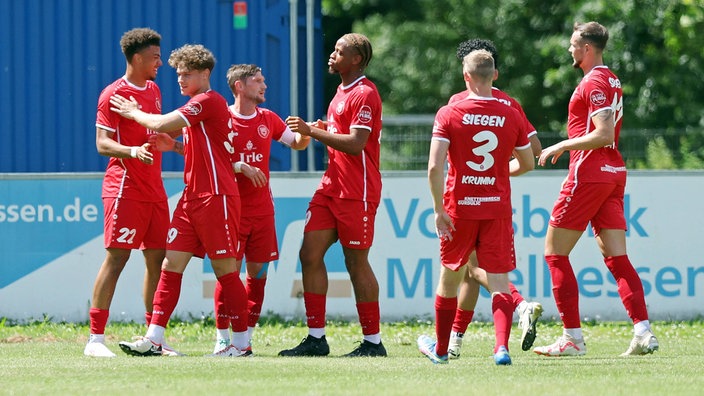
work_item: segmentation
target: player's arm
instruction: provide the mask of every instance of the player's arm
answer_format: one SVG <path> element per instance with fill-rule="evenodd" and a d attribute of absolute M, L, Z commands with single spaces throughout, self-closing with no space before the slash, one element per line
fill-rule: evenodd
<path fill-rule="evenodd" d="M 310 142 L 311 138 L 310 136 L 303 135 L 297 132 L 294 132 L 287 126 L 283 132 L 281 137 L 278 141 L 287 146 L 293 149 L 298 150 L 302 150 L 306 148 Z"/>
<path fill-rule="evenodd" d="M 263 171 L 259 168 L 251 165 L 243 161 L 238 161 L 232 164 L 234 169 L 235 173 L 242 173 L 246 177 L 251 180 L 255 187 L 264 187 L 267 183 L 267 178 Z"/>
<path fill-rule="evenodd" d="M 542 151 L 542 145 L 540 141 L 537 133 L 534 133 L 528 137 L 531 145 L 531 151 L 534 157 L 539 157 Z"/>
<path fill-rule="evenodd" d="M 613 144 L 615 136 L 615 127 L 613 111 L 609 108 L 595 114 L 591 117 L 591 121 L 595 128 L 592 132 L 580 137 L 561 141 L 543 150 L 539 158 L 538 162 L 542 167 L 550 157 L 553 165 L 557 160 L 565 151 L 576 150 L 591 150 L 601 148 Z"/>
<path fill-rule="evenodd" d="M 147 142 L 140 146 L 126 146 L 119 143 L 113 139 L 114 132 L 104 129 L 100 127 L 96 127 L 96 147 L 99 154 L 104 156 L 120 158 L 136 158 L 146 164 L 153 164 L 153 155 L 150 150 L 150 143 Z"/>
<path fill-rule="evenodd" d="M 428 178 L 435 216 L 436 235 L 441 239 L 447 238 L 452 240 L 452 233 L 455 229 L 450 217 L 446 212 L 443 203 L 443 198 L 445 178 L 445 161 L 450 143 L 447 140 L 431 139 L 430 150 L 428 164 Z"/>
<path fill-rule="evenodd" d="M 183 142 L 175 140 L 172 136 L 167 133 L 159 132 L 160 133 L 153 134 L 149 136 L 149 143 L 159 151 L 164 152 L 169 151 L 173 151 L 180 155 L 184 155 L 184 147 Z"/>
<path fill-rule="evenodd" d="M 532 146 L 528 146 L 518 149 L 514 149 L 514 158 L 510 161 L 509 166 L 509 176 L 518 176 L 530 171 L 535 168 L 535 158 L 533 155 Z"/>
<path fill-rule="evenodd" d="M 168 134 L 173 137 L 179 135 L 181 129 L 188 126 L 187 122 L 182 116 L 180 112 L 176 110 L 166 114 L 154 114 L 144 112 L 138 109 L 138 104 L 134 98 L 128 99 L 116 94 L 110 97 L 111 110 L 116 112 L 126 118 L 131 119 L 143 126 L 153 131 L 170 133 Z"/>
<path fill-rule="evenodd" d="M 358 155 L 362 153 L 370 134 L 369 130 L 361 128 L 351 128 L 349 134 L 333 134 L 320 127 L 325 124 L 319 121 L 311 124 L 307 123 L 299 117 L 290 116 L 285 120 L 291 130 L 305 136 L 309 136 L 334 149 L 352 155 Z"/>

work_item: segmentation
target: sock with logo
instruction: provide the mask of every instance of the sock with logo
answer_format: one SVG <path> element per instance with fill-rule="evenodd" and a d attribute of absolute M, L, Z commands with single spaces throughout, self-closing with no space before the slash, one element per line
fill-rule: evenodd
<path fill-rule="evenodd" d="M 458 297 L 453 297 L 449 298 L 436 295 L 435 302 L 435 306 L 436 322 L 435 326 L 436 334 L 436 345 L 435 352 L 440 356 L 447 355 L 448 352 L 449 340 L 453 325 L 453 322 L 457 308 Z"/>
<path fill-rule="evenodd" d="M 307 324 L 309 328 L 325 328 L 326 303 L 326 294 L 317 294 L 308 292 L 304 292 L 304 301 L 307 320 Z"/>
<path fill-rule="evenodd" d="M 616 280 L 618 293 L 629 316 L 632 320 L 634 324 L 649 319 L 644 296 L 644 291 L 641 280 L 630 261 L 627 255 L 608 257 L 604 259 L 605 264 Z"/>
<path fill-rule="evenodd" d="M 568 256 L 552 255 L 546 255 L 545 259 L 550 270 L 553 287 L 553 293 L 557 307 L 563 322 L 564 328 L 577 328 L 581 327 L 579 308 L 579 294 L 577 281 L 570 263 Z"/>
<path fill-rule="evenodd" d="M 165 328 L 179 300 L 183 274 L 174 272 L 162 270 L 155 294 L 153 304 L 152 319 L 150 325 L 154 324 Z"/>
<path fill-rule="evenodd" d="M 455 312 L 452 328 L 453 332 L 462 334 L 466 332 L 468 326 L 471 322 L 474 314 L 474 310 L 464 310 L 458 307 Z"/>
<path fill-rule="evenodd" d="M 494 293 L 492 299 L 492 309 L 495 331 L 495 340 L 494 354 L 500 346 L 505 346 L 508 351 L 509 346 L 508 342 L 510 334 L 512 322 L 512 318 L 514 309 L 513 300 L 510 294 L 503 293 Z"/>
<path fill-rule="evenodd" d="M 263 303 L 267 278 L 255 278 L 248 276 L 246 278 L 246 291 L 248 299 L 248 312 L 249 310 L 248 323 L 248 327 L 255 327 L 259 319 Z"/>
<path fill-rule="evenodd" d="M 90 335 L 104 335 L 104 331 L 109 317 L 109 310 L 105 309 L 95 308 L 90 308 L 89 312 L 90 324 Z"/>

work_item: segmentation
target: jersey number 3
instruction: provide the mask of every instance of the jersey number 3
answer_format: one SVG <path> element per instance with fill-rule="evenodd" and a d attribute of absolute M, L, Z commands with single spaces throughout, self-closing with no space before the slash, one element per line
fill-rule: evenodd
<path fill-rule="evenodd" d="M 481 163 L 477 163 L 473 161 L 467 161 L 466 164 L 473 170 L 482 172 L 491 168 L 495 164 L 495 159 L 490 153 L 498 147 L 498 139 L 494 133 L 488 130 L 484 130 L 476 134 L 473 138 L 474 141 L 478 143 L 484 143 L 473 149 L 472 152 L 483 159 Z"/>

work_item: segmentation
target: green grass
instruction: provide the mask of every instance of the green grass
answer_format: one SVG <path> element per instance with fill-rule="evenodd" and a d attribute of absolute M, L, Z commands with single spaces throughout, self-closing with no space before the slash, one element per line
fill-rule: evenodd
<path fill-rule="evenodd" d="M 254 395 L 410 395 L 430 394 L 447 395 L 463 394 L 482 395 L 687 395 L 704 393 L 704 321 L 676 322 L 655 322 L 653 326 L 660 343 L 660 351 L 648 356 L 623 358 L 617 356 L 626 349 L 631 338 L 632 326 L 625 323 L 590 323 L 584 327 L 588 351 L 587 356 L 571 358 L 548 358 L 521 351 L 515 326 L 510 344 L 513 366 L 496 367 L 490 357 L 493 345 L 493 326 L 489 323 L 473 323 L 466 334 L 461 359 L 446 365 L 433 365 L 417 351 L 415 340 L 419 334 L 434 334 L 433 324 L 426 321 L 412 321 L 382 324 L 382 334 L 389 358 L 337 358 L 353 349 L 361 338 L 359 324 L 330 321 L 326 331 L 332 354 L 326 358 L 282 358 L 276 356 L 279 350 L 295 346 L 308 332 L 302 324 L 269 319 L 256 331 L 253 344 L 255 357 L 243 359 L 217 359 L 202 357 L 211 351 L 214 341 L 214 328 L 211 321 L 175 322 L 167 331 L 169 343 L 189 356 L 179 358 L 146 358 L 130 357 L 121 353 L 116 342 L 144 333 L 144 326 L 136 324 L 111 323 L 106 330 L 108 337 L 107 345 L 119 356 L 113 360 L 83 357 L 82 352 L 89 331 L 86 324 L 60 324 L 44 321 L 20 325 L 0 321 L 0 394 L 76 394 L 135 395 L 170 394 L 205 395 L 211 393 Z M 561 332 L 561 327 L 553 322 L 539 322 L 537 345 L 551 343 Z"/>

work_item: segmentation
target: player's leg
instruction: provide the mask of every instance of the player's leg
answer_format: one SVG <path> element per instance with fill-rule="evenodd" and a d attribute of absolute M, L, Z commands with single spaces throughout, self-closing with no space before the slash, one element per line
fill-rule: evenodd
<path fill-rule="evenodd" d="M 602 252 L 606 266 L 614 277 L 619 295 L 626 311 L 634 324 L 634 336 L 628 349 L 623 355 L 643 355 L 652 353 L 659 349 L 659 344 L 651 329 L 647 310 L 642 282 L 626 253 L 626 244 L 625 231 L 621 229 L 601 229 L 597 234 L 596 238 Z"/>
<path fill-rule="evenodd" d="M 381 339 L 380 328 L 379 287 L 378 282 L 368 259 L 369 249 L 356 249 L 342 246 L 345 259 L 345 265 L 351 281 L 355 297 L 357 311 L 363 334 L 363 340 L 359 347 L 344 356 L 351 357 L 367 356 L 372 357 L 386 357 L 387 353 Z"/>
<path fill-rule="evenodd" d="M 165 199 L 164 201 L 152 203 L 144 203 L 144 211 L 149 214 L 148 223 L 142 242 L 142 251 L 145 262 L 145 270 L 143 288 L 143 297 L 145 308 L 145 322 L 148 327 L 151 321 L 153 297 L 160 277 L 161 268 L 165 255 L 167 239 L 171 217 L 168 203 Z"/>
<path fill-rule="evenodd" d="M 436 288 L 436 293 L 434 306 L 435 312 L 435 339 L 422 334 L 417 341 L 420 352 L 430 359 L 434 364 L 442 364 L 447 363 L 449 352 L 450 337 L 458 301 L 458 287 L 466 273 L 461 267 L 454 270 L 442 265 L 440 269 L 438 284 Z"/>
<path fill-rule="evenodd" d="M 513 304 L 509 288 L 508 273 L 487 273 L 487 279 L 492 297 L 492 310 L 495 332 L 494 360 L 497 365 L 511 365 L 511 359 L 508 353 L 508 342 L 511 328 L 513 311 Z"/>
<path fill-rule="evenodd" d="M 106 251 L 106 256 L 99 270 L 94 283 L 91 306 L 89 313 L 90 325 L 90 338 L 84 350 L 85 356 L 102 357 L 114 357 L 115 355 L 104 344 L 105 339 L 104 332 L 109 316 L 109 310 L 114 294 L 119 277 L 127 262 L 130 256 L 131 250 L 127 249 L 108 248 Z"/>
<path fill-rule="evenodd" d="M 470 255 L 469 263 L 459 270 L 464 273 L 459 287 L 457 308 L 456 309 L 451 331 L 448 349 L 448 357 L 451 359 L 456 359 L 460 357 L 464 334 L 473 318 L 474 312 L 478 298 L 480 285 L 469 275 L 469 271 L 467 267 L 476 266 L 476 256 L 474 252 Z"/>
<path fill-rule="evenodd" d="M 554 344 L 535 348 L 534 352 L 545 356 L 583 355 L 586 351 L 581 328 L 579 309 L 579 293 L 577 281 L 568 256 L 571 251 L 581 236 L 583 232 L 564 228 L 559 228 L 549 225 L 546 236 L 545 249 L 545 259 L 549 268 L 553 285 L 553 295 L 563 323 L 563 334 Z"/>
<path fill-rule="evenodd" d="M 145 308 L 145 320 L 147 327 L 151 321 L 151 316 L 153 309 L 153 299 L 160 277 L 162 264 L 165 257 L 165 249 L 146 249 L 142 251 L 145 262 L 145 271 L 143 285 L 143 297 Z"/>
<path fill-rule="evenodd" d="M 211 258 L 211 262 L 214 273 L 221 288 L 221 296 L 218 300 L 223 302 L 219 308 L 219 312 L 218 316 L 226 318 L 225 323 L 230 322 L 233 324 L 233 335 L 230 343 L 225 349 L 215 352 L 212 356 L 227 357 L 244 357 L 252 355 L 252 353 L 247 336 L 246 318 L 247 310 L 247 298 L 245 289 L 239 276 L 237 261 L 236 257 Z"/>
<path fill-rule="evenodd" d="M 219 279 L 215 283 L 213 296 L 214 302 L 214 310 L 216 333 L 216 342 L 213 351 L 213 355 L 229 347 L 232 343 L 232 338 L 230 331 L 230 326 L 240 329 L 246 326 L 246 316 L 241 317 L 231 318 L 226 312 L 226 294 L 223 290 L 223 286 Z M 242 261 L 241 259 L 235 259 L 235 271 L 238 275 L 240 272 Z"/>
<path fill-rule="evenodd" d="M 303 295 L 308 327 L 308 336 L 297 346 L 291 349 L 279 351 L 279 356 L 325 356 L 329 354 L 329 347 L 325 335 L 326 296 L 328 288 L 328 281 L 327 272 L 324 261 L 324 256 L 328 249 L 337 239 L 337 232 L 332 228 L 304 232 L 303 242 L 299 253 L 302 269 L 302 280 L 304 291 Z"/>
<path fill-rule="evenodd" d="M 245 287 L 248 300 L 248 312 L 247 325 L 248 339 L 251 339 L 255 328 L 260 317 L 265 294 L 265 288 L 267 280 L 269 262 L 253 262 L 247 261 L 246 268 L 246 282 Z"/>

